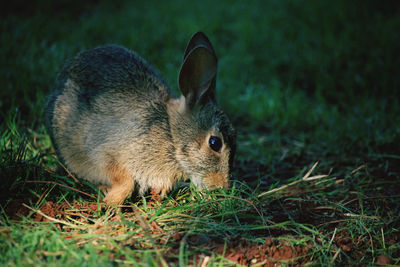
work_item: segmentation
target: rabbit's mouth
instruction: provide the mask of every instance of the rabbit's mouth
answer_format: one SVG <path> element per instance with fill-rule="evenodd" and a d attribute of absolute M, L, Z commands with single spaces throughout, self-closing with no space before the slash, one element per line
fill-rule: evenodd
<path fill-rule="evenodd" d="M 192 179 L 193 184 L 197 187 L 201 189 L 209 189 L 209 190 L 217 188 L 225 188 L 229 187 L 229 183 L 228 176 L 221 173 L 215 172 L 212 172 L 205 174 L 202 178 Z"/>

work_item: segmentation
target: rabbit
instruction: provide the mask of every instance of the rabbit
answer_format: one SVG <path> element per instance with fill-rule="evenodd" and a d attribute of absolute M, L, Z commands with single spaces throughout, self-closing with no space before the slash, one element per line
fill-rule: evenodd
<path fill-rule="evenodd" d="M 164 197 L 179 181 L 190 179 L 194 186 L 202 190 L 229 186 L 229 180 L 236 147 L 236 133 L 226 114 L 218 107 L 215 96 L 217 69 L 217 59 L 214 49 L 206 35 L 198 31 L 191 38 L 185 51 L 178 81 L 182 95 L 177 98 L 173 97 L 168 86 L 155 69 L 135 52 L 117 45 L 106 45 L 82 52 L 66 63 L 56 78 L 56 91 L 50 95 L 45 109 L 46 119 L 46 128 L 50 136 L 57 156 L 70 172 L 98 186 L 105 192 L 104 202 L 109 205 L 118 205 L 123 203 L 135 189 L 141 196 L 150 189 Z"/>

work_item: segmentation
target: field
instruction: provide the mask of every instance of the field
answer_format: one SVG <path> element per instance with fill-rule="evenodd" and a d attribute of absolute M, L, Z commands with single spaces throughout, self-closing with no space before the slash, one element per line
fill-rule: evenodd
<path fill-rule="evenodd" d="M 126 264 L 137 266 L 231 266 L 239 264 L 257 266 L 293 266 L 304 265 L 329 266 L 350 265 L 367 266 L 400 264 L 400 36 L 400 5 L 398 1 L 279 1 L 155 1 L 56 1 L 44 0 L 28 2 L 17 0 L 1 10 L 0 95 L 0 266 L 116 266 Z M 136 51 L 158 69 L 173 90 L 177 91 L 177 77 L 186 43 L 192 34 L 201 29 L 209 36 L 219 58 L 217 92 L 219 102 L 231 119 L 238 133 L 237 148 L 231 188 L 201 193 L 191 186 L 180 185 L 164 199 L 150 193 L 144 197 L 133 196 L 118 209 L 108 208 L 101 202 L 103 195 L 96 187 L 66 171 L 55 171 L 61 167 L 44 126 L 44 105 L 47 95 L 54 89 L 55 77 L 65 61 L 80 51 L 108 43 L 120 44 Z"/>

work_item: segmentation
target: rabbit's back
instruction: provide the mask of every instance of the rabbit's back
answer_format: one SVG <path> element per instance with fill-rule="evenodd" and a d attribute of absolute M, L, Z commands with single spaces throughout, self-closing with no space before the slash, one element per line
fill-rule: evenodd
<path fill-rule="evenodd" d="M 148 135 L 154 125 L 158 128 L 168 128 L 168 119 L 166 103 L 169 99 L 168 87 L 155 70 L 143 59 L 134 52 L 120 46 L 108 45 L 89 50 L 81 53 L 67 63 L 57 78 L 57 91 L 50 97 L 47 109 L 47 128 L 52 138 L 58 156 L 70 169 L 93 182 L 107 184 L 107 179 L 104 175 L 104 171 L 98 168 L 108 155 L 122 155 L 127 148 L 132 149 L 131 143 L 136 143 L 139 152 L 143 144 L 137 141 Z M 147 140 L 154 143 L 159 140 L 160 136 L 149 135 L 146 140 L 153 137 L 158 140 Z M 162 136 L 163 141 L 167 141 L 167 136 Z"/>
<path fill-rule="evenodd" d="M 57 81 L 57 87 L 63 90 L 65 83 L 69 80 L 74 81 L 79 87 L 79 101 L 89 104 L 97 95 L 108 92 L 118 93 L 135 98 L 143 98 L 147 99 L 156 97 L 168 97 L 168 92 L 167 85 L 156 71 L 142 58 L 134 52 L 120 46 L 114 45 L 106 45 L 89 50 L 81 53 L 67 63 L 59 75 Z"/>

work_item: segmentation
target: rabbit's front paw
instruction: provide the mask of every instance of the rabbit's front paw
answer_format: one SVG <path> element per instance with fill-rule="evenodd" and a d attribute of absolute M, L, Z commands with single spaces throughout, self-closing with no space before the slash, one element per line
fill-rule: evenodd
<path fill-rule="evenodd" d="M 106 168 L 107 173 L 110 178 L 111 183 L 111 187 L 103 188 L 106 194 L 103 200 L 105 202 L 109 205 L 119 205 L 123 203 L 127 197 L 129 197 L 133 191 L 134 187 L 134 183 L 133 179 L 129 173 L 123 168 L 114 160 L 110 160 Z"/>

